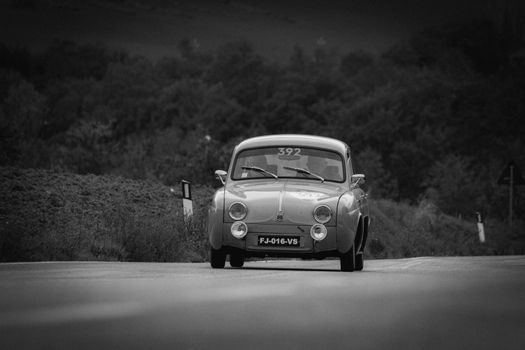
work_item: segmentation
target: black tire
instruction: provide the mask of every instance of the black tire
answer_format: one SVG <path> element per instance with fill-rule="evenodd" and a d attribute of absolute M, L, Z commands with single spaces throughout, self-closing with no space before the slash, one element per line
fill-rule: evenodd
<path fill-rule="evenodd" d="M 226 259 L 226 255 L 221 249 L 217 250 L 213 248 L 210 248 L 210 261 L 212 268 L 224 268 Z"/>
<path fill-rule="evenodd" d="M 364 266 L 364 253 L 362 252 L 358 252 L 355 257 L 355 266 L 354 270 L 357 271 L 362 271 Z"/>
<path fill-rule="evenodd" d="M 241 268 L 244 264 L 245 258 L 242 254 L 237 254 L 234 253 L 230 254 L 230 263 L 231 267 L 237 268 Z"/>
<path fill-rule="evenodd" d="M 352 246 L 350 250 L 348 252 L 341 255 L 340 258 L 341 271 L 344 271 L 351 272 L 355 270 L 356 262 L 355 246 Z"/>

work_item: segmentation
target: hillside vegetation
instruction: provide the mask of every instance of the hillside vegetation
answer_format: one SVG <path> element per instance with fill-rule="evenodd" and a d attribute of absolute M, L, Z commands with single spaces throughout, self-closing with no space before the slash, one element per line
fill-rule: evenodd
<path fill-rule="evenodd" d="M 310 54 L 297 47 L 287 64 L 280 64 L 266 60 L 245 41 L 229 43 L 213 52 L 202 52 L 187 39 L 179 44 L 179 57 L 168 57 L 154 64 L 142 57 L 131 56 L 99 46 L 57 42 L 43 54 L 33 54 L 22 48 L 0 46 L 0 165 L 52 169 L 81 174 L 111 174 L 136 179 L 150 179 L 170 186 L 184 178 L 195 183 L 213 185 L 213 170 L 225 168 L 234 145 L 244 138 L 261 134 L 298 133 L 323 135 L 341 139 L 351 146 L 357 170 L 367 175 L 372 197 L 415 203 L 423 199 L 429 200 L 450 215 L 473 216 L 476 211 L 501 219 L 507 217 L 507 191 L 495 182 L 510 159 L 525 170 L 525 125 L 522 121 L 525 110 L 525 53 L 520 34 L 485 20 L 425 31 L 377 56 L 366 52 L 350 52 L 343 55 L 321 48 Z M 523 217 L 523 186 L 516 193 L 516 215 Z"/>
<path fill-rule="evenodd" d="M 147 181 L 139 181 L 111 176 L 82 175 L 30 169 L 0 168 L 0 191 L 5 194 L 0 200 L 0 261 L 78 260 L 159 261 L 204 261 L 208 259 L 208 246 L 206 228 L 206 209 L 214 189 L 206 186 L 193 187 L 194 207 L 194 217 L 190 220 L 183 220 L 180 196 L 174 195 L 167 186 Z M 524 246 L 511 241 L 497 226 L 487 228 L 488 242 L 484 245 L 479 243 L 475 224 L 448 216 L 428 206 L 413 207 L 385 200 L 372 201 L 370 241 L 366 252 L 367 258 L 405 257 L 425 255 L 461 255 L 525 253 Z"/>
<path fill-rule="evenodd" d="M 78 181 L 97 175 L 111 183 L 148 184 L 165 194 L 158 199 L 160 204 L 169 202 L 166 186 L 177 186 L 183 178 L 209 191 L 216 183 L 213 170 L 226 168 L 234 145 L 248 137 L 267 134 L 298 133 L 335 137 L 350 145 L 356 171 L 367 174 L 366 190 L 378 208 L 384 207 L 385 217 L 400 217 L 382 231 L 392 233 L 380 239 L 372 255 L 399 256 L 406 245 L 410 256 L 414 252 L 409 244 L 420 227 L 435 235 L 453 235 L 453 241 L 467 242 L 471 253 L 512 251 L 506 248 L 480 250 L 469 243 L 472 237 L 461 218 L 470 223 L 480 211 L 505 242 L 524 235 L 524 186 L 514 188 L 514 230 L 510 233 L 508 217 L 508 187 L 496 184 L 497 178 L 510 160 L 525 170 L 525 49 L 521 28 L 511 21 L 478 20 L 425 30 L 379 54 L 358 51 L 339 53 L 322 46 L 310 53 L 297 46 L 286 63 L 273 62 L 260 55 L 249 41 L 229 42 L 212 51 L 203 51 L 190 39 L 179 42 L 177 55 L 153 61 L 102 46 L 57 41 L 42 53 L 33 53 L 24 48 L 0 44 L 0 165 L 7 169 L 47 169 L 52 174 L 85 174 Z M 88 232 L 121 232 L 119 237 L 109 240 L 114 248 L 102 244 L 82 245 L 83 233 L 76 238 L 59 236 L 81 231 L 65 229 L 65 224 L 86 229 L 83 216 L 62 217 L 55 212 L 81 211 L 81 207 L 51 206 L 50 212 L 31 215 L 33 234 L 17 231 L 16 218 L 10 221 L 3 246 L 31 247 L 43 243 L 30 237 L 41 235 L 53 237 L 48 249 L 63 241 L 82 246 L 71 258 L 114 256 L 105 250 L 121 250 L 122 259 L 144 259 L 129 241 L 130 237 L 147 237 L 148 226 L 161 222 L 134 204 L 132 194 L 121 188 L 122 195 L 96 200 L 94 205 L 108 205 L 113 209 L 100 212 L 108 217 L 94 222 L 101 227 Z M 29 206 L 45 208 L 62 192 L 59 186 L 57 196 L 31 190 Z M 443 245 L 417 249 L 418 254 L 466 253 L 455 245 Z M 431 208 L 432 225 L 412 219 L 424 208 Z M 16 204 L 17 186 L 3 191 Z M 45 188 L 46 183 L 27 180 L 24 186 Z M 21 248 L 10 256 L 28 257 Z M 169 222 L 175 218 L 163 212 L 159 215 Z M 88 242 L 99 242 L 100 236 L 88 236 Z M 43 225 L 49 220 L 61 221 L 59 225 Z M 435 222 L 452 226 L 445 232 Z M 167 226 L 181 234 L 174 221 Z M 138 235 L 129 233 L 133 230 L 145 233 Z"/>
<path fill-rule="evenodd" d="M 193 220 L 184 222 L 182 214 L 181 198 L 174 195 L 167 186 L 147 181 L 138 181 L 112 176 L 81 175 L 32 169 L 0 168 L 0 189 L 3 194 L 0 201 L 0 261 L 65 260 L 181 261 L 204 261 L 207 257 L 207 238 L 203 219 L 205 207 L 212 190 L 198 185 L 193 189 L 196 209 Z"/>

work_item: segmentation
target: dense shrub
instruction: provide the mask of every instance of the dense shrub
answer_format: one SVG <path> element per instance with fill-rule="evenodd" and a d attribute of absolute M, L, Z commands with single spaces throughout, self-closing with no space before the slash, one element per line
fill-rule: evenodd
<path fill-rule="evenodd" d="M 421 256 L 472 255 L 484 255 L 525 254 L 525 241 L 518 235 L 524 228 L 522 223 L 517 223 L 514 232 L 518 234 L 512 234 L 505 223 L 501 221 L 489 220 L 485 225 L 486 243 L 480 243 L 477 226 L 477 222 L 474 216 L 462 219 L 444 214 L 437 206 L 426 200 L 420 202 L 418 206 L 413 206 L 388 200 L 373 200 L 371 204 L 371 226 L 369 236 L 369 241 L 366 252 L 369 257 L 390 258 Z"/>
<path fill-rule="evenodd" d="M 5 194 L 0 199 L 0 261 L 62 260 L 185 261 L 203 261 L 207 258 L 206 207 L 213 190 L 205 186 L 194 186 L 194 215 L 192 220 L 183 220 L 181 198 L 172 194 L 169 187 L 147 181 L 135 181 L 119 177 L 69 174 L 40 170 L 8 168 L 0 168 L 0 191 Z"/>

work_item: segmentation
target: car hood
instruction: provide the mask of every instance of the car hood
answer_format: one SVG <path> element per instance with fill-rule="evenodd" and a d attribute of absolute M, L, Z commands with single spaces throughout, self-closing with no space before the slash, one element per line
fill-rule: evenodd
<path fill-rule="evenodd" d="M 300 224 L 306 225 L 315 223 L 313 216 L 313 209 L 320 204 L 326 204 L 332 209 L 333 215 L 332 220 L 326 225 L 335 224 L 335 215 L 338 198 L 346 191 L 342 184 L 327 182 L 322 183 L 314 180 L 303 181 L 277 179 L 272 181 L 266 180 L 261 181 L 255 180 L 249 180 L 227 185 L 225 196 L 225 221 L 232 221 L 228 215 L 227 210 L 233 202 L 242 202 L 248 207 L 248 214 L 244 221 L 248 223 L 267 223 Z"/>

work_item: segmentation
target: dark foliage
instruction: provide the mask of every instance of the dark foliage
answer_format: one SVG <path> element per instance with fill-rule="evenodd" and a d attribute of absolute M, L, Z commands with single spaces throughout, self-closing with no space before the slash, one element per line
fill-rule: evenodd
<path fill-rule="evenodd" d="M 525 51 L 520 36 L 510 33 L 507 27 L 484 21 L 475 21 L 422 32 L 379 56 L 359 51 L 340 55 L 322 47 L 310 54 L 297 47 L 286 65 L 270 62 L 255 51 L 250 43 L 243 41 L 228 43 L 214 52 L 202 52 L 187 39 L 179 44 L 179 57 L 165 58 L 156 63 L 97 45 L 81 45 L 57 40 L 46 52 L 36 54 L 19 47 L 0 46 L 0 165 L 54 169 L 76 173 L 115 174 L 136 179 L 151 179 L 172 185 L 182 178 L 207 185 L 213 184 L 213 169 L 226 168 L 233 145 L 241 139 L 255 135 L 279 133 L 305 133 L 336 137 L 348 143 L 354 151 L 357 171 L 366 173 L 371 196 L 411 202 L 431 201 L 447 214 L 470 216 L 477 210 L 499 219 L 506 217 L 506 189 L 494 184 L 505 163 L 512 159 L 525 169 L 525 82 Z M 516 214 L 523 219 L 523 189 L 516 191 Z"/>

